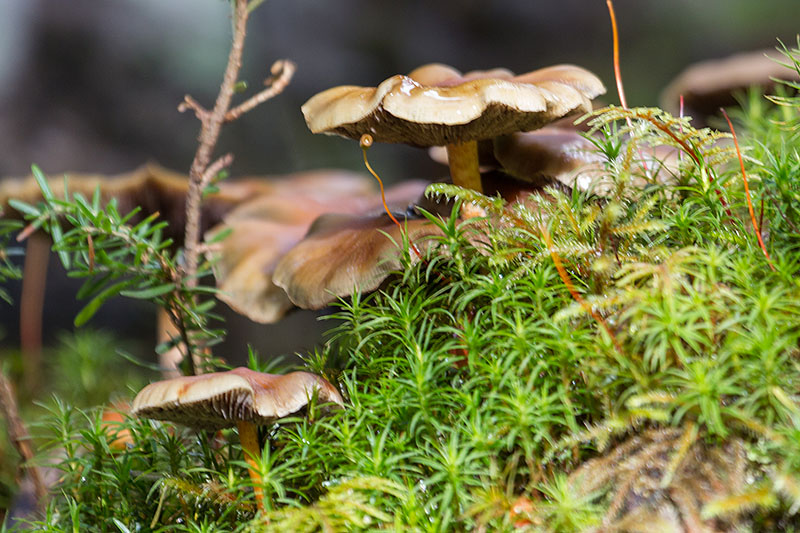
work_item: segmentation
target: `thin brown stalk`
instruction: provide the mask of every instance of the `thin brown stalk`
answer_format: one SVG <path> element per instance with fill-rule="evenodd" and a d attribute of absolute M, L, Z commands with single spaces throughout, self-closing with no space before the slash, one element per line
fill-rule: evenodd
<path fill-rule="evenodd" d="M 393 222 L 399 228 L 401 235 L 405 235 L 409 242 L 410 247 L 419 259 L 422 259 L 422 254 L 407 233 L 405 227 L 398 221 L 389 208 L 386 201 L 383 182 L 379 176 L 370 165 L 367 156 L 367 149 L 373 145 L 373 137 L 369 134 L 364 134 L 360 139 L 360 147 L 362 148 L 363 158 L 365 166 L 370 173 L 378 182 L 380 190 L 382 203 L 386 213 Z"/>
<path fill-rule="evenodd" d="M 0 408 L 7 421 L 7 430 L 9 438 L 23 460 L 23 466 L 28 472 L 33 482 L 38 507 L 42 508 L 47 496 L 47 488 L 39 468 L 33 464 L 34 454 L 31 448 L 29 432 L 19 415 L 17 403 L 13 388 L 4 372 L 0 371 Z"/>
<path fill-rule="evenodd" d="M 607 0 L 607 6 L 609 13 L 612 27 L 613 47 L 613 63 L 615 75 L 615 79 L 619 97 L 623 109 L 628 109 L 622 81 L 619 57 L 619 43 L 618 28 L 612 0 Z"/>
<path fill-rule="evenodd" d="M 612 29 L 613 51 L 613 62 L 616 84 L 621 106 L 625 110 L 629 109 L 628 107 L 623 84 L 619 56 L 619 38 L 618 27 L 612 0 L 607 0 L 607 6 L 609 13 Z M 637 149 L 643 170 L 648 174 L 648 165 L 638 145 Z M 630 118 L 626 118 L 627 125 L 632 131 L 632 122 Z"/>
<path fill-rule="evenodd" d="M 546 226 L 543 224 L 539 227 L 548 250 L 555 265 L 558 273 L 568 290 L 573 299 L 605 330 L 618 352 L 623 353 L 622 348 L 618 341 L 605 320 L 586 302 L 576 289 L 564 267 L 560 257 L 556 251 L 550 234 Z"/>
<path fill-rule="evenodd" d="M 200 210 L 202 198 L 202 182 L 218 140 L 221 128 L 231 103 L 240 68 L 244 45 L 248 15 L 247 0 L 236 0 L 233 16 L 234 20 L 233 41 L 220 90 L 213 109 L 207 114 L 198 111 L 199 105 L 193 108 L 201 121 L 201 130 L 199 136 L 200 143 L 191 166 L 189 176 L 190 181 L 186 204 L 186 222 L 184 246 L 185 250 L 185 282 L 190 288 L 197 285 L 196 275 L 198 266 L 198 246 L 200 238 Z M 191 102 L 191 98 L 186 98 L 185 103 Z"/>
<path fill-rule="evenodd" d="M 36 232 L 28 239 L 25 257 L 20 305 L 20 346 L 23 357 L 23 365 L 26 389 L 34 392 L 40 384 L 42 361 L 42 324 L 51 241 L 49 237 L 41 232 Z"/>

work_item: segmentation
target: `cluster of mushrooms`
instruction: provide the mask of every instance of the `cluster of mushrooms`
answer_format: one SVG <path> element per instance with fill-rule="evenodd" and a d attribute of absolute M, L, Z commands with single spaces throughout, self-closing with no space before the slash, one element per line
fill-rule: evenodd
<path fill-rule="evenodd" d="M 339 135 L 357 140 L 368 134 L 372 141 L 428 147 L 433 158 L 448 165 L 453 183 L 489 195 L 501 194 L 508 202 L 524 201 L 530 192 L 552 183 L 602 194 L 605 189 L 603 164 L 590 142 L 575 129 L 571 119 L 592 109 L 591 101 L 606 91 L 599 78 L 573 65 L 554 66 L 519 75 L 501 69 L 463 73 L 442 64 L 429 64 L 404 75 L 395 75 L 375 87 L 341 86 L 322 92 L 307 101 L 302 110 L 311 132 Z M 239 313 L 261 324 L 275 322 L 293 308 L 322 309 L 336 298 L 376 289 L 391 272 L 400 268 L 402 232 L 420 248 L 438 231 L 417 210 L 429 181 L 409 180 L 386 190 L 387 212 L 371 178 L 347 171 L 311 171 L 276 179 L 253 178 L 225 181 L 204 203 L 202 216 L 207 242 L 222 232 L 229 234 L 217 244 L 207 246 L 219 290 L 218 297 Z M 315 402 L 322 405 L 345 406 L 338 389 L 321 376 L 302 371 L 276 376 L 238 367 L 230 371 L 180 377 L 152 383 L 138 393 L 129 411 L 137 417 L 176 422 L 197 429 L 215 430 L 237 427 L 259 511 L 266 511 L 259 465 L 261 455 L 257 427 L 268 425 Z M 679 97 L 699 125 L 722 105 L 731 104 L 733 90 L 770 83 L 771 77 L 786 74 L 759 52 L 690 67 L 665 90 L 660 106 L 677 115 Z M 150 165 L 122 177 L 70 175 L 70 189 L 90 196 L 97 187 L 105 200 L 115 198 L 122 213 L 140 206 L 143 214 L 162 213 L 176 242 L 181 240 L 187 183 L 185 176 Z M 7 198 L 33 202 L 41 194 L 35 181 L 4 181 L 0 185 L 0 207 L 6 216 L 15 213 Z M 657 170 L 648 177 L 662 181 L 677 170 L 677 151 L 668 147 L 655 147 L 641 164 Z M 62 193 L 64 181 L 55 178 L 50 185 L 57 197 Z M 118 434 L 113 445 L 130 443 L 131 436 Z M 403 229 L 393 223 L 392 216 L 404 221 Z"/>
<path fill-rule="evenodd" d="M 258 322 L 272 322 L 294 305 L 310 309 L 325 307 L 334 297 L 375 289 L 392 270 L 399 268 L 399 252 L 384 232 L 398 240 L 401 229 L 393 224 L 376 195 L 362 188 L 363 182 L 347 174 L 330 181 L 307 175 L 271 185 L 275 190 L 238 205 L 223 216 L 222 223 L 208 232 L 208 238 L 223 230 L 231 233 L 212 251 L 222 300 Z M 550 67 L 519 76 L 503 70 L 462 74 L 449 67 L 436 64 L 419 68 L 407 76 L 393 76 L 375 88 L 338 87 L 314 96 L 302 108 L 310 130 L 358 139 L 367 133 L 377 142 L 399 142 L 421 147 L 445 146 L 452 179 L 458 185 L 484 191 L 479 168 L 479 143 L 498 143 L 498 161 L 520 147 L 509 134 L 537 129 L 558 119 L 591 110 L 591 100 L 605 90 L 600 80 L 584 69 L 567 65 Z M 260 510 L 265 509 L 257 461 L 260 456 L 256 425 L 268 423 L 303 408 L 314 395 L 321 402 L 342 405 L 344 401 L 336 388 L 322 377 L 301 371 L 279 376 L 239 368 L 226 372 L 179 377 L 150 384 L 135 397 L 131 413 L 140 417 L 177 422 L 194 428 L 215 429 L 237 426 Z M 422 217 L 415 218 L 413 208 L 428 183 L 414 180 L 389 189 L 386 195 L 389 208 L 405 221 L 404 229 L 417 244 L 436 231 Z M 551 161 L 534 168 L 538 177 L 553 171 Z M 551 135 L 568 136 L 573 143 L 582 137 L 559 131 Z M 552 139 L 543 136 L 545 146 Z"/>
<path fill-rule="evenodd" d="M 504 190 L 493 181 L 485 190 L 480 171 L 482 166 L 503 167 L 532 187 L 552 179 L 575 180 L 582 166 L 593 161 L 589 143 L 575 131 L 561 128 L 527 134 L 557 120 L 591 111 L 591 100 L 606 90 L 598 77 L 574 65 L 553 66 L 517 76 L 502 69 L 463 74 L 443 64 L 429 64 L 404 75 L 395 75 L 375 87 L 340 86 L 315 95 L 301 107 L 311 132 L 345 136 L 357 140 L 368 134 L 374 142 L 401 143 L 418 147 L 444 147 L 453 183 L 489 194 Z M 390 272 L 400 268 L 398 247 L 393 243 L 401 240 L 401 231 L 384 212 L 376 194 L 339 194 L 320 185 L 317 194 L 301 198 L 297 209 L 278 197 L 267 197 L 237 206 L 211 234 L 226 230 L 232 234 L 213 252 L 221 298 L 236 310 L 259 322 L 273 322 L 293 307 L 321 309 L 336 298 L 350 296 L 355 289 L 365 292 L 376 289 Z M 403 221 L 409 238 L 419 246 L 426 247 L 427 238 L 438 231 L 414 209 L 421 201 L 427 181 L 409 181 L 387 190 L 387 202 L 395 217 Z M 257 243 L 254 234 L 262 241 L 274 242 L 273 247 Z"/>
<path fill-rule="evenodd" d="M 357 140 L 368 134 L 376 142 L 398 143 L 431 148 L 432 157 L 448 164 L 453 183 L 487 194 L 501 194 L 511 202 L 545 184 L 558 181 L 568 187 L 597 188 L 603 169 L 589 142 L 566 119 L 591 111 L 591 100 L 605 92 L 602 82 L 590 72 L 572 65 L 552 66 L 518 76 L 504 69 L 463 73 L 444 65 L 431 63 L 405 75 L 395 75 L 375 87 L 340 86 L 323 92 L 309 99 L 301 108 L 311 132 L 339 135 Z M 403 230 L 392 222 L 370 180 L 359 174 L 341 171 L 306 172 L 266 183 L 256 178 L 221 183 L 219 192 L 207 200 L 204 213 L 208 241 L 224 230 L 230 234 L 216 246 L 209 246 L 221 299 L 238 312 L 260 323 L 275 322 L 293 307 L 321 309 L 336 298 L 377 289 L 390 272 L 399 269 L 400 249 L 391 241 L 400 241 L 402 230 L 419 246 L 437 230 L 415 211 L 429 182 L 421 180 L 404 182 L 387 190 L 386 206 L 405 223 Z M 135 398 L 131 412 L 138 417 L 177 422 L 197 429 L 237 428 L 249 468 L 259 509 L 264 510 L 262 484 L 258 471 L 259 445 L 256 428 L 302 409 L 314 398 L 322 404 L 343 405 L 344 401 L 337 388 L 320 376 L 301 371 L 279 376 L 238 368 L 229 371 L 176 378 L 147 385 Z M 112 186 L 98 178 L 84 178 L 78 189 L 92 189 L 100 183 L 103 196 L 121 199 L 146 211 L 166 213 L 173 227 L 180 227 L 186 179 L 148 166 Z M 22 189 L 0 190 L 0 197 L 26 198 L 36 194 L 30 181 Z M 676 154 L 654 154 L 662 163 Z"/>

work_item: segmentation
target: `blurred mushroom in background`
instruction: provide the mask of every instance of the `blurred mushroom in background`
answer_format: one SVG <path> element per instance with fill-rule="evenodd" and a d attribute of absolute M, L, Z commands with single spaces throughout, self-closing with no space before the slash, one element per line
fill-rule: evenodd
<path fill-rule="evenodd" d="M 401 252 L 380 230 L 395 231 L 380 224 L 374 226 L 360 222 L 375 219 L 372 215 L 381 211 L 381 198 L 375 193 L 373 179 L 357 174 L 331 171 L 318 173 L 320 181 L 315 191 L 294 190 L 293 183 L 304 174 L 289 178 L 281 182 L 281 190 L 243 204 L 226 216 L 224 222 L 211 230 L 205 238 L 210 241 L 222 232 L 229 232 L 226 238 L 209 248 L 219 292 L 218 297 L 236 311 L 257 322 L 270 323 L 277 321 L 296 305 L 305 309 L 320 309 L 338 296 L 350 296 L 354 290 L 374 290 L 377 275 L 382 280 L 400 265 L 396 258 Z M 413 180 L 388 188 L 386 196 L 388 204 L 394 209 L 402 211 L 422 197 L 428 181 Z M 319 283 L 313 301 L 295 296 L 295 291 L 303 291 L 299 281 L 290 280 L 299 260 L 307 268 L 305 278 L 312 277 Z M 347 234 L 351 237 L 354 226 L 346 224 L 330 224 L 331 219 L 351 221 L 360 228 L 359 239 L 347 243 Z M 323 250 L 318 242 L 321 230 L 328 239 L 340 239 L 333 247 Z M 335 190 L 344 181 L 366 185 L 363 190 L 351 193 L 352 187 L 344 187 L 340 193 Z M 331 274 L 332 269 L 339 269 L 339 277 Z M 421 220 L 412 226 L 422 226 Z"/>
<path fill-rule="evenodd" d="M 781 64 L 787 59 L 773 48 L 757 51 L 740 53 L 720 59 L 707 60 L 690 65 L 668 84 L 661 94 L 659 101 L 661 107 L 675 116 L 680 114 L 680 97 L 684 100 L 684 115 L 691 116 L 696 127 L 705 126 L 710 117 L 719 115 L 719 108 L 737 105 L 736 96 L 752 87 L 757 88 L 761 91 L 767 91 L 775 86 L 774 78 L 796 81 L 800 80 L 796 71 Z"/>

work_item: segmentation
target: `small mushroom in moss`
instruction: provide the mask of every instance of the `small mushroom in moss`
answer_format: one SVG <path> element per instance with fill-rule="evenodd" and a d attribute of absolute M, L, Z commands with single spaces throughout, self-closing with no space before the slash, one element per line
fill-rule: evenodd
<path fill-rule="evenodd" d="M 312 396 L 316 395 L 319 401 L 343 405 L 342 397 L 335 387 L 322 377 L 306 372 L 294 372 L 284 375 L 265 374 L 241 367 L 228 371 L 192 376 L 185 376 L 149 384 L 139 392 L 132 404 L 132 414 L 139 417 L 174 422 L 194 428 L 215 430 L 237 426 L 238 432 L 259 508 L 264 511 L 262 482 L 257 466 L 257 459 L 261 456 L 256 426 L 269 424 L 305 407 Z"/>
<path fill-rule="evenodd" d="M 591 99 L 606 91 L 598 78 L 580 67 L 569 65 L 552 66 L 516 76 L 505 69 L 472 72 L 465 74 L 445 65 L 431 64 L 416 69 L 407 76 L 395 75 L 373 88 L 350 86 L 336 87 L 313 96 L 301 107 L 309 127 L 313 133 L 335 134 L 358 140 L 368 132 L 376 142 L 397 142 L 421 147 L 446 146 L 453 183 L 481 192 L 477 141 L 515 132 L 537 129 L 562 117 L 591 110 Z"/>

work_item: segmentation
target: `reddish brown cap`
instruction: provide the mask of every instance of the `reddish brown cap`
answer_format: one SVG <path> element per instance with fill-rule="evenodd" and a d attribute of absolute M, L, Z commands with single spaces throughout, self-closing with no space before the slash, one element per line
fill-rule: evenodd
<path fill-rule="evenodd" d="M 400 270 L 403 236 L 399 227 L 385 214 L 371 216 L 325 215 L 317 219 L 304 239 L 281 259 L 275 269 L 273 282 L 284 289 L 291 300 L 302 309 L 321 309 L 339 297 L 351 296 L 356 289 L 366 292 L 376 289 L 392 271 Z M 426 220 L 405 220 L 405 227 L 409 237 L 421 252 L 430 244 L 430 237 L 440 233 L 437 227 Z M 412 252 L 412 261 L 418 257 Z"/>
<path fill-rule="evenodd" d="M 275 194 L 254 199 L 240 206 L 226 217 L 225 222 L 212 230 L 207 239 L 222 231 L 230 231 L 229 235 L 211 249 L 210 254 L 219 291 L 217 297 L 238 312 L 257 322 L 270 323 L 277 321 L 294 306 L 284 290 L 272 281 L 276 267 L 286 254 L 301 242 L 316 218 L 326 213 L 354 214 L 375 212 L 381 204 L 374 190 L 370 189 L 369 194 L 341 194 L 332 190 L 323 196 L 319 191 L 300 191 L 296 194 Z M 387 201 L 391 208 L 402 209 L 422 195 L 428 182 L 415 179 L 387 189 Z M 320 258 L 317 268 L 324 269 L 331 263 L 324 258 Z M 374 186 L 374 181 L 369 177 L 369 184 Z"/>

